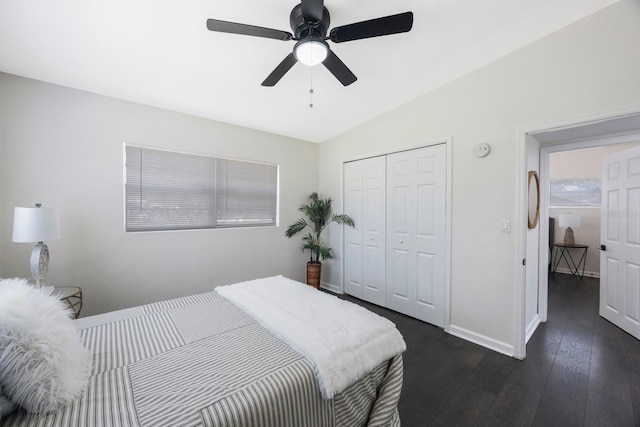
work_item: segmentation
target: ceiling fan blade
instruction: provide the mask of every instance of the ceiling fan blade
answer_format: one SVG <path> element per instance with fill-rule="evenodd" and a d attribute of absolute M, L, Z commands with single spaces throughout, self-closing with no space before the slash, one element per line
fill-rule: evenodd
<path fill-rule="evenodd" d="M 329 49 L 328 55 L 323 64 L 345 87 L 355 82 L 358 79 L 341 60 Z"/>
<path fill-rule="evenodd" d="M 270 87 L 275 85 L 292 67 L 297 61 L 293 53 L 290 53 L 271 73 L 263 82 L 261 85 Z"/>
<path fill-rule="evenodd" d="M 355 23 L 333 28 L 330 33 L 330 38 L 333 42 L 338 43 L 367 38 L 394 34 L 411 31 L 413 21 L 413 12 L 403 13 Z"/>
<path fill-rule="evenodd" d="M 293 36 L 291 33 L 284 31 L 245 24 L 224 21 L 212 19 L 207 19 L 207 28 L 211 31 L 245 35 L 281 40 L 285 41 L 292 40 Z"/>
<path fill-rule="evenodd" d="M 302 15 L 306 20 L 314 22 L 321 22 L 323 17 L 323 0 L 301 0 Z"/>

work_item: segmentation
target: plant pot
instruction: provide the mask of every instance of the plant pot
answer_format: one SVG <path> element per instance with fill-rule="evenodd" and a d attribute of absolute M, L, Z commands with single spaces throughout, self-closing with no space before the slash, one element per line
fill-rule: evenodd
<path fill-rule="evenodd" d="M 322 263 L 317 261 L 308 261 L 307 264 L 307 284 L 319 290 L 320 286 L 321 271 Z"/>

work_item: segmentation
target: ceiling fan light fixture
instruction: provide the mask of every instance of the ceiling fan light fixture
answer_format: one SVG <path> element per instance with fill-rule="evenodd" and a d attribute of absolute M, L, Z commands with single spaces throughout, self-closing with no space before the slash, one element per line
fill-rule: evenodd
<path fill-rule="evenodd" d="M 320 64 L 327 58 L 329 50 L 328 44 L 322 40 L 303 40 L 298 42 L 294 48 L 294 54 L 297 60 L 303 64 L 309 66 L 314 66 Z"/>
<path fill-rule="evenodd" d="M 357 78 L 341 59 L 329 47 L 326 41 L 330 40 L 334 43 L 340 43 L 407 32 L 411 30 L 413 23 L 413 12 L 408 12 L 367 20 L 332 28 L 327 36 L 327 31 L 330 27 L 330 13 L 324 5 L 324 0 L 302 0 L 292 8 L 290 15 L 290 25 L 293 32 L 284 31 L 247 24 L 211 19 L 207 19 L 207 28 L 211 31 L 287 41 L 293 40 L 297 41 L 292 52 L 287 55 L 266 78 L 261 85 L 271 87 L 278 83 L 283 76 L 298 62 L 308 66 L 314 66 L 322 63 L 326 68 L 345 87 L 355 82 Z"/>

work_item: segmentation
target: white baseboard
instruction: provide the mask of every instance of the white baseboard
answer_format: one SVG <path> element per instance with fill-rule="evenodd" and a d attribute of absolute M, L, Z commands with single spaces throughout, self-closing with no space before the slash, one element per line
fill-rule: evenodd
<path fill-rule="evenodd" d="M 600 274 L 599 272 L 595 272 L 585 271 L 583 276 L 587 277 L 600 278 Z M 557 268 L 556 271 L 558 273 L 567 274 L 571 275 L 572 271 L 567 268 Z"/>
<path fill-rule="evenodd" d="M 455 336 L 482 346 L 506 355 L 511 357 L 515 354 L 513 345 L 508 344 L 494 339 L 468 330 L 454 325 L 449 325 L 447 332 Z"/>
<path fill-rule="evenodd" d="M 342 288 L 336 285 L 330 284 L 332 283 L 322 282 L 321 280 L 320 286 L 321 288 L 337 294 L 343 294 L 343 292 Z"/>
<path fill-rule="evenodd" d="M 525 332 L 525 343 L 527 343 L 537 328 L 540 323 L 540 319 L 538 314 L 536 314 L 532 320 L 527 326 Z"/>

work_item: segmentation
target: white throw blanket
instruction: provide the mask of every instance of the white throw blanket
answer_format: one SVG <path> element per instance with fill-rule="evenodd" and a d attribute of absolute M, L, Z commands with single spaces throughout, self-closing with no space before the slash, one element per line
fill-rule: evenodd
<path fill-rule="evenodd" d="M 391 321 L 354 304 L 282 276 L 270 277 L 215 288 L 216 292 L 247 312 L 265 327 L 308 359 L 315 368 L 322 396 L 328 400 L 362 377 L 384 361 L 406 350 L 406 345 L 400 333 Z"/>

